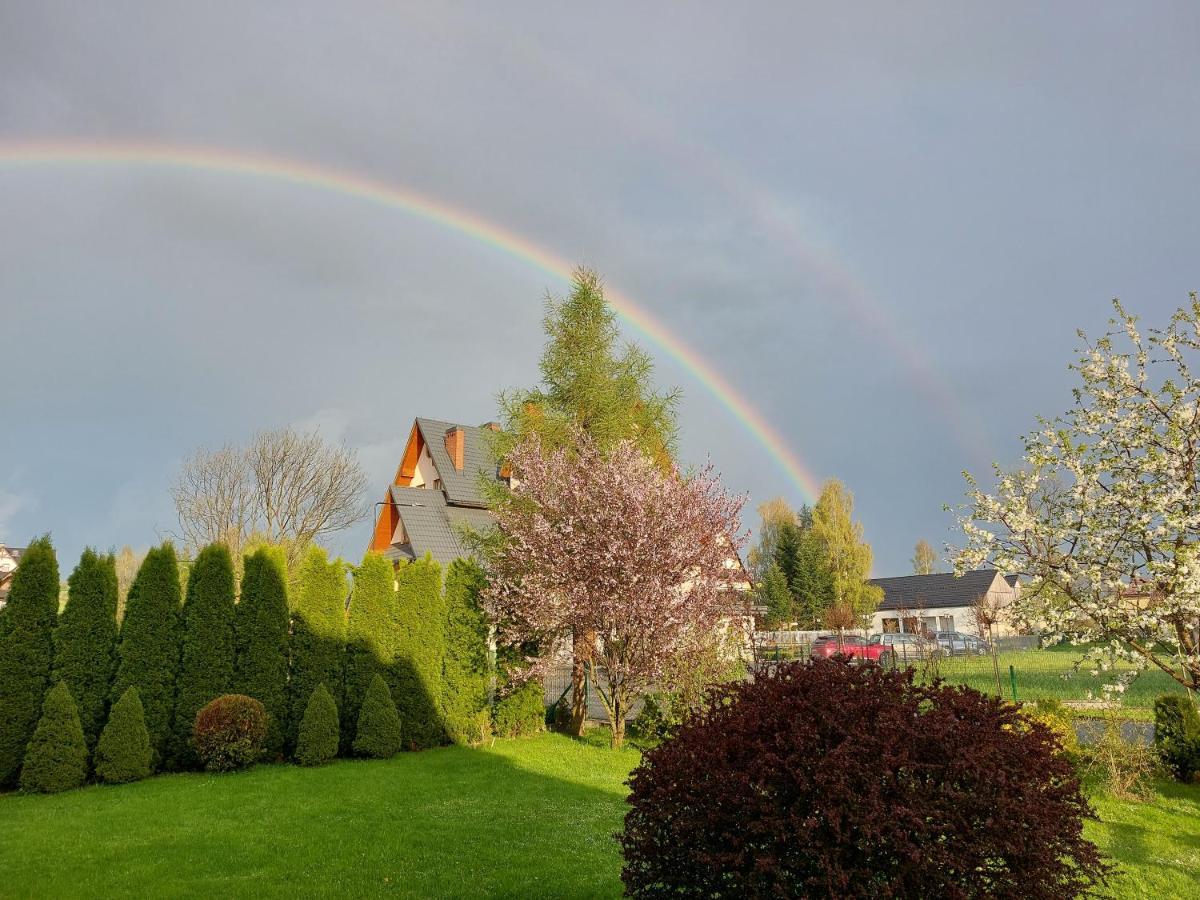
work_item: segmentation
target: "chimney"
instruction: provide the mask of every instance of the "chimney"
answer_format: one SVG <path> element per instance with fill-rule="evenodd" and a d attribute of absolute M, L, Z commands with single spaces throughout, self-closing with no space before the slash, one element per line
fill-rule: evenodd
<path fill-rule="evenodd" d="M 462 471 L 464 467 L 465 445 L 465 429 L 460 426 L 454 426 L 445 432 L 445 446 L 452 463 L 457 471 Z"/>

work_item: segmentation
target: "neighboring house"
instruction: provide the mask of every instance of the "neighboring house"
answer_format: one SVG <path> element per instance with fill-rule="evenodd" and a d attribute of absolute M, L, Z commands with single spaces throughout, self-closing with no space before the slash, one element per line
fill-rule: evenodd
<path fill-rule="evenodd" d="M 887 633 L 903 632 L 908 633 L 951 631 L 980 634 L 980 610 L 994 618 L 992 633 L 996 638 L 1017 633 L 1009 609 L 1020 593 L 1020 584 L 1015 576 L 1004 576 L 996 570 L 982 569 L 967 572 L 960 576 L 949 574 L 916 575 L 874 579 L 870 583 L 883 589 L 884 597 L 873 617 L 873 631 Z"/>
<path fill-rule="evenodd" d="M 20 548 L 15 548 L 0 544 L 0 608 L 5 604 L 11 585 L 12 579 L 19 562 L 20 558 L 24 551 Z"/>
<path fill-rule="evenodd" d="M 506 480 L 490 450 L 489 431 L 499 428 L 495 423 L 471 426 L 418 417 L 414 422 L 402 459 L 386 495 L 377 506 L 376 522 L 370 548 L 395 562 L 417 559 L 428 553 L 444 567 L 457 558 L 471 555 L 462 539 L 462 528 L 481 529 L 493 523 L 492 515 L 487 509 L 480 479 Z"/>

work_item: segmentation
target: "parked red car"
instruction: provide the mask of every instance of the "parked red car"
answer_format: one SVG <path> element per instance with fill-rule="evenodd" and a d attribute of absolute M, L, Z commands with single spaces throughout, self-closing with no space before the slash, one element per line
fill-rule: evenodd
<path fill-rule="evenodd" d="M 810 654 L 812 658 L 828 658 L 841 654 L 852 659 L 875 661 L 883 665 L 889 665 L 894 661 L 895 655 L 892 649 L 878 641 L 869 641 L 857 636 L 846 635 L 840 638 L 836 636 L 827 636 L 818 638 L 813 643 Z"/>

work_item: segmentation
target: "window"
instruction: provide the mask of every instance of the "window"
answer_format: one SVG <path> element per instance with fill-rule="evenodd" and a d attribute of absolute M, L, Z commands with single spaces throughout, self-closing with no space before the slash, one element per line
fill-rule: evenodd
<path fill-rule="evenodd" d="M 945 632 L 955 632 L 954 616 L 952 615 L 938 616 L 938 630 Z"/>
<path fill-rule="evenodd" d="M 900 630 L 900 622 L 899 618 L 882 618 L 882 633 L 898 633 Z"/>

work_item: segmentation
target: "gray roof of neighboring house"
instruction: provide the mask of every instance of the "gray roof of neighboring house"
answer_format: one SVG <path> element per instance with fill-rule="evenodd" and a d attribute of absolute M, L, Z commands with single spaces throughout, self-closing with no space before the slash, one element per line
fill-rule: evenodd
<path fill-rule="evenodd" d="M 968 571 L 961 576 L 945 573 L 873 579 L 869 582 L 883 589 L 885 597 L 879 606 L 879 610 L 911 610 L 972 606 L 980 596 L 986 594 L 996 578 L 997 571 L 992 569 Z"/>
<path fill-rule="evenodd" d="M 455 423 L 419 417 L 416 421 L 431 457 L 436 467 L 449 503 L 453 505 L 485 508 L 486 501 L 481 492 L 479 481 L 481 473 L 492 478 L 498 477 L 496 460 L 491 451 L 488 439 L 489 431 L 486 426 L 463 426 Z M 460 472 L 453 465 L 445 446 L 445 433 L 455 427 L 462 427 L 465 433 L 464 462 L 463 468 Z"/>
<path fill-rule="evenodd" d="M 455 559 L 472 555 L 470 548 L 464 544 L 459 530 L 465 527 L 480 530 L 490 526 L 493 520 L 489 510 L 473 507 L 459 507 L 448 505 L 442 491 L 423 487 L 417 488 L 392 486 L 391 495 L 409 540 L 409 545 L 390 547 L 384 554 L 391 559 L 412 559 L 421 557 L 428 553 L 443 566 L 447 566 Z"/>

